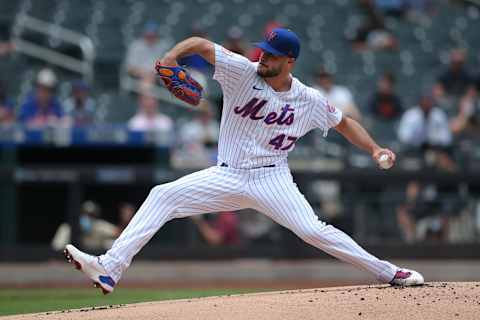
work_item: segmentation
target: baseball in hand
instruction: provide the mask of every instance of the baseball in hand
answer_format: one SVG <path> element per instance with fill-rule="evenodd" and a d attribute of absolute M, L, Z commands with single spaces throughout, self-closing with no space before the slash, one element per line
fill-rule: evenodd
<path fill-rule="evenodd" d="M 378 162 L 380 167 L 383 169 L 388 169 L 392 167 L 393 166 L 393 162 L 389 155 L 387 154 L 382 154 L 379 158 Z"/>

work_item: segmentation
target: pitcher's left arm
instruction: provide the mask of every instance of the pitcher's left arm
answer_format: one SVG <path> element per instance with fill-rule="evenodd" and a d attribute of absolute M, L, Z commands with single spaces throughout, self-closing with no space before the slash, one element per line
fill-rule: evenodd
<path fill-rule="evenodd" d="M 395 162 L 396 156 L 394 152 L 387 148 L 383 148 L 378 145 L 369 134 L 362 125 L 353 119 L 347 116 L 343 116 L 343 117 L 339 124 L 334 128 L 342 135 L 351 143 L 364 150 L 369 153 L 378 165 L 380 157 L 384 154 L 388 155 L 393 164 Z"/>

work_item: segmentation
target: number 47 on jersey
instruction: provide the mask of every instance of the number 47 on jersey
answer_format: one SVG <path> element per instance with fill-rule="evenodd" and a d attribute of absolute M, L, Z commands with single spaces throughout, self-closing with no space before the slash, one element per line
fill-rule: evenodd
<path fill-rule="evenodd" d="M 270 140 L 269 144 L 275 146 L 273 147 L 277 150 L 287 150 L 291 149 L 296 141 L 297 141 L 298 137 L 290 136 L 286 136 L 285 134 L 281 134 Z"/>

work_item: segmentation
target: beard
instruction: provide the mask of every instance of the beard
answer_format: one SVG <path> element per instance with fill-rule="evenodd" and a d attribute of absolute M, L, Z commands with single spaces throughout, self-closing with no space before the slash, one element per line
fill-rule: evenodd
<path fill-rule="evenodd" d="M 268 78 L 278 76 L 281 72 L 283 67 L 279 66 L 278 67 L 269 69 L 261 65 L 258 65 L 257 69 L 257 73 L 260 77 L 264 78 Z"/>

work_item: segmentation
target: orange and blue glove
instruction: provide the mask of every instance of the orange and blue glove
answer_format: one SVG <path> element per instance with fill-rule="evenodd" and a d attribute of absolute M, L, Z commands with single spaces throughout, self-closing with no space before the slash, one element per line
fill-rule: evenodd
<path fill-rule="evenodd" d="M 165 66 L 157 62 L 155 66 L 156 71 L 163 81 L 166 87 L 174 96 L 183 101 L 191 105 L 197 106 L 200 102 L 202 95 L 203 87 L 194 79 L 188 74 L 186 70 L 181 67 L 177 66 Z"/>

